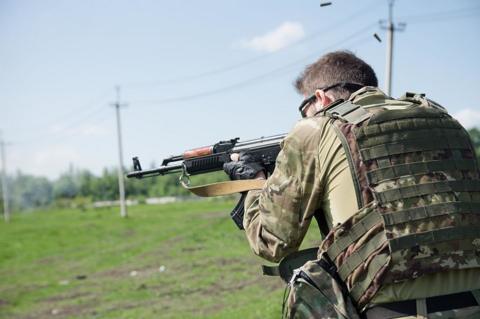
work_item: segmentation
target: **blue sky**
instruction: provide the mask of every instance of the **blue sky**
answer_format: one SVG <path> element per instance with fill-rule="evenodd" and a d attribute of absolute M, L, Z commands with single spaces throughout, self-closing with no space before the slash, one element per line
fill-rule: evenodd
<path fill-rule="evenodd" d="M 293 88 L 292 83 L 305 66 L 327 51 L 349 49 L 372 65 L 383 88 L 384 80 L 386 35 L 377 22 L 387 16 L 388 0 L 337 0 L 327 7 L 320 7 L 320 1 L 278 1 L 219 1 L 16 1 L 2 0 L 0 6 L 0 128 L 9 144 L 7 162 L 9 172 L 20 171 L 55 178 L 70 165 L 100 173 L 103 168 L 118 165 L 114 110 L 109 104 L 115 100 L 114 85 L 121 85 L 122 100 L 129 105 L 122 110 L 125 164 L 130 166 L 130 157 L 137 155 L 147 164 L 188 149 L 235 137 L 247 139 L 287 132 L 298 118 L 297 106 L 302 99 Z M 480 2 L 473 0 L 396 0 L 393 19 L 408 23 L 404 31 L 396 33 L 392 95 L 398 97 L 406 91 L 422 92 L 447 108 L 467 126 L 480 126 L 478 95 L 480 88 Z M 375 31 L 384 40 L 381 44 L 372 37 Z"/>

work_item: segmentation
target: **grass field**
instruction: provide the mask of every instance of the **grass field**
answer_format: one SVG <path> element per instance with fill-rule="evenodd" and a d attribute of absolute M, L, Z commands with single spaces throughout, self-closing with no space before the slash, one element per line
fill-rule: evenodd
<path fill-rule="evenodd" d="M 73 210 L 64 210 L 14 214 L 10 224 L 0 223 L 0 318 L 280 318 L 282 297 L 284 287 L 279 278 L 262 276 L 260 266 L 264 261 L 252 254 L 242 231 L 238 231 L 227 215 L 235 202 L 202 201 L 154 206 L 136 206 L 129 209 L 130 218 L 121 219 L 117 209 Z M 315 228 L 310 232 L 305 247 L 318 244 L 318 232 Z"/>

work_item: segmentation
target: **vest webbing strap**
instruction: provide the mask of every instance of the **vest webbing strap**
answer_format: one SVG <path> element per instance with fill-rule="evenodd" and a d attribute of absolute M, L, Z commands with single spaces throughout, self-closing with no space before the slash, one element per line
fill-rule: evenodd
<path fill-rule="evenodd" d="M 473 213 L 480 214 L 480 202 L 445 202 L 431 205 L 412 208 L 385 214 L 382 215 L 386 226 L 399 224 L 411 221 L 415 221 L 427 218 L 449 214 L 456 213 L 469 214 Z"/>
<path fill-rule="evenodd" d="M 462 239 L 456 240 L 454 245 L 449 241 L 428 243 L 427 245 L 420 245 L 407 252 L 403 250 L 396 251 L 392 253 L 392 259 L 395 260 L 394 265 L 399 261 L 405 261 L 408 263 L 414 264 L 418 261 L 424 263 L 430 263 L 436 259 L 438 264 L 438 260 L 446 260 L 450 259 L 452 254 L 456 255 L 460 257 L 463 256 L 462 252 L 472 252 L 471 257 L 475 259 L 477 257 L 480 263 L 480 256 L 474 254 L 474 252 L 480 253 L 480 248 L 472 238 L 468 238 L 466 239 Z M 417 269 L 411 269 L 414 271 Z"/>
<path fill-rule="evenodd" d="M 479 250 L 467 250 L 463 249 L 452 253 L 454 253 L 466 262 L 455 262 L 454 266 L 452 265 L 450 269 L 445 270 L 460 270 L 465 269 L 480 268 L 480 259 L 478 256 Z M 439 260 L 445 260 L 446 263 L 452 256 L 452 254 L 445 256 L 441 253 L 433 256 L 416 257 L 410 261 L 415 263 L 416 267 L 422 268 L 425 267 L 431 267 L 431 265 L 439 264 Z M 397 263 L 395 260 L 401 261 L 405 259 L 404 252 L 392 252 L 392 263 Z M 409 278 L 405 278 L 400 280 L 391 278 L 386 279 L 386 283 L 398 282 L 401 281 L 415 279 L 411 277 Z M 415 270 L 411 270 L 412 272 Z"/>
<path fill-rule="evenodd" d="M 391 133 L 379 135 L 364 139 L 359 140 L 358 142 L 361 148 L 367 148 L 388 143 L 398 142 L 408 140 L 414 140 L 419 138 L 417 137 L 427 136 L 432 139 L 436 139 L 455 138 L 460 137 L 465 138 L 465 132 L 457 128 L 438 128 L 438 123 L 435 128 L 429 128 L 412 130 L 408 131 L 399 131 Z"/>
<path fill-rule="evenodd" d="M 358 108 L 354 110 L 348 114 L 342 117 L 347 121 L 347 122 L 355 124 L 355 125 L 360 123 L 369 118 L 373 115 L 361 107 L 358 107 Z"/>
<path fill-rule="evenodd" d="M 448 117 L 436 118 L 429 119 L 424 116 L 420 117 L 396 119 L 395 124 L 384 124 L 386 123 L 377 124 L 377 119 L 385 113 L 390 113 L 391 111 L 378 113 L 371 118 L 367 126 L 364 126 L 359 129 L 356 134 L 357 138 L 361 140 L 367 138 L 374 137 L 380 135 L 387 134 L 401 130 L 401 131 L 423 129 L 434 129 L 440 127 L 448 129 L 462 129 L 458 122 L 454 121 Z"/>
<path fill-rule="evenodd" d="M 376 275 L 382 267 L 386 265 L 389 260 L 388 254 L 381 254 L 374 257 L 369 265 L 368 270 L 367 276 L 363 280 L 356 283 L 352 288 L 350 292 L 353 298 L 357 301 L 361 297 L 365 290 L 369 287 Z"/>
<path fill-rule="evenodd" d="M 262 270 L 264 275 L 271 276 L 279 276 L 287 283 L 289 282 L 293 275 L 295 269 L 302 267 L 306 262 L 313 260 L 317 260 L 318 256 L 318 247 L 311 248 L 300 250 L 292 253 L 286 256 L 282 259 L 278 265 L 269 266 L 267 265 L 262 265 Z"/>
<path fill-rule="evenodd" d="M 391 225 L 409 221 L 417 220 L 429 217 L 437 216 L 454 212 L 461 213 L 480 213 L 480 203 L 456 202 L 450 202 L 415 208 L 386 214 L 382 216 L 386 225 Z M 349 256 L 339 268 L 338 272 L 343 280 L 373 252 L 377 249 L 387 240 L 383 231 L 368 241 L 361 249 Z M 338 239 L 327 251 L 328 255 L 333 259 L 337 257 L 339 253 L 343 251 L 357 239 L 366 232 L 365 226 L 375 225 L 381 217 L 376 211 L 372 211 L 359 222 L 352 227 L 355 233 L 355 237 L 346 237 Z M 446 233 L 431 234 L 435 240 L 449 240 L 448 237 L 453 230 L 442 230 Z M 415 238 L 416 234 L 395 239 L 391 241 L 395 241 L 394 245 L 405 245 L 401 242 L 408 239 L 401 238 L 410 237 Z M 480 228 L 476 227 L 477 235 L 480 236 Z M 461 229 L 459 235 L 464 234 Z M 412 239 L 416 244 L 418 240 Z M 401 247 L 400 249 L 409 247 Z M 337 247 L 333 248 L 334 244 Z"/>
<path fill-rule="evenodd" d="M 262 265 L 262 271 L 263 275 L 268 276 L 280 276 L 279 268 L 278 265 L 271 266 L 267 265 Z"/>
<path fill-rule="evenodd" d="M 364 109 L 364 108 L 349 101 L 345 101 L 343 102 L 328 108 L 325 112 L 326 115 L 332 118 L 338 118 L 349 123 L 358 124 L 371 117 L 373 115 Z"/>
<path fill-rule="evenodd" d="M 338 117 L 342 117 L 347 114 L 358 108 L 359 108 L 359 106 L 354 104 L 349 101 L 344 101 L 338 100 L 326 107 L 325 114 L 329 116 L 337 118 Z"/>
<path fill-rule="evenodd" d="M 367 176 L 371 184 L 376 184 L 382 181 L 396 178 L 401 176 L 423 174 L 431 173 L 437 171 L 469 170 L 474 170 L 476 169 L 474 161 L 470 159 L 466 160 L 460 159 L 452 159 L 450 160 L 440 160 L 410 163 L 388 166 L 367 172 Z"/>
<path fill-rule="evenodd" d="M 363 247 L 356 251 L 346 258 L 342 265 L 338 268 L 338 272 L 341 278 L 344 282 L 348 276 L 361 264 L 376 250 L 384 244 L 387 240 L 385 232 L 381 231 L 368 241 Z"/>
<path fill-rule="evenodd" d="M 413 152 L 431 151 L 435 150 L 450 149 L 470 149 L 469 141 L 465 138 L 455 137 L 457 138 L 439 139 L 434 140 L 426 138 L 413 140 L 406 140 L 401 142 L 379 145 L 369 148 L 365 148 L 360 151 L 363 159 L 365 161 L 388 156 Z"/>
<path fill-rule="evenodd" d="M 470 238 L 480 238 L 480 226 L 463 226 L 461 227 L 454 227 L 444 228 L 426 232 L 407 235 L 389 240 L 389 244 L 392 252 L 421 245 L 438 242 L 454 240 L 458 240 Z"/>
<path fill-rule="evenodd" d="M 358 239 L 377 224 L 383 220 L 380 213 L 375 210 L 373 210 L 353 226 L 350 230 L 346 232 L 348 234 L 344 237 L 341 237 L 335 240 L 332 244 L 327 250 L 327 253 L 332 261 L 346 248 Z"/>
<path fill-rule="evenodd" d="M 418 119 L 418 123 L 423 123 L 425 118 L 437 119 L 437 121 L 443 118 L 448 119 L 452 118 L 445 112 L 439 111 L 439 110 L 420 107 L 413 107 L 411 108 L 395 110 L 390 110 L 387 112 L 382 112 L 371 119 L 371 124 L 379 124 L 390 121 L 394 120 L 398 121 L 404 119 L 414 120 Z M 457 123 L 456 126 L 460 126 Z M 398 131 L 398 128 L 394 129 Z"/>
<path fill-rule="evenodd" d="M 405 199 L 418 196 L 448 192 L 469 192 L 473 191 L 475 192 L 480 191 L 480 180 L 461 180 L 459 181 L 442 181 L 420 184 L 396 188 L 376 193 L 375 194 L 379 202 L 386 203 L 401 199 Z"/>

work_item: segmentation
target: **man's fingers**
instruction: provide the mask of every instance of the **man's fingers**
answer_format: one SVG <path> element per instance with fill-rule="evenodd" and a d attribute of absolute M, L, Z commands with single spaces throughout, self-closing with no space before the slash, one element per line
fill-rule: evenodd
<path fill-rule="evenodd" d="M 233 153 L 230 155 L 230 159 L 233 161 L 238 161 L 240 156 L 239 153 Z"/>

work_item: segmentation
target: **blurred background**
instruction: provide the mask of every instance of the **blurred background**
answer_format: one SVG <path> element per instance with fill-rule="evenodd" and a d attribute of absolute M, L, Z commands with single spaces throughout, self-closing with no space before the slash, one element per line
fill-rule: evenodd
<path fill-rule="evenodd" d="M 9 211 L 9 222 L 0 223 L 0 318 L 94 317 L 105 318 L 280 317 L 282 286 L 276 280 L 258 279 L 260 260 L 252 256 L 242 235 L 228 219 L 228 210 L 235 204 L 234 199 L 196 202 L 177 184 L 177 175 L 141 181 L 125 181 L 130 219 L 120 219 L 118 180 L 119 156 L 116 105 L 120 113 L 124 171 L 131 170 L 130 157 L 139 156 L 145 167 L 154 167 L 164 158 L 194 148 L 237 137 L 245 140 L 288 132 L 299 118 L 297 107 L 303 98 L 295 92 L 292 83 L 305 67 L 330 50 L 350 50 L 369 63 L 376 71 L 381 88 L 387 91 L 387 57 L 389 17 L 393 27 L 391 95 L 398 98 L 407 91 L 422 93 L 439 103 L 467 127 L 478 150 L 480 145 L 478 95 L 480 79 L 480 2 L 473 0 L 414 0 L 262 1 L 121 1 L 0 1 L 0 144 L 2 148 L 2 208 Z M 200 183 L 224 178 L 220 173 L 202 177 Z M 317 232 L 306 241 L 312 246 L 319 240 Z M 195 299 L 193 306 L 185 307 L 185 301 Z M 171 267 L 184 272 L 170 275 Z M 262 299 L 257 292 L 264 288 Z"/>

